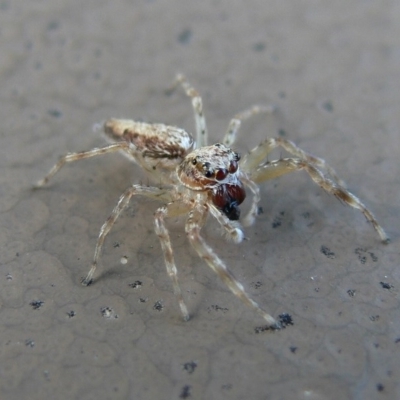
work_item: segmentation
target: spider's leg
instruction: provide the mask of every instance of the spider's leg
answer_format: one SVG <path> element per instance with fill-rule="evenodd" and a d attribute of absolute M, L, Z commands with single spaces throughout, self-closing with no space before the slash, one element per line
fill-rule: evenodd
<path fill-rule="evenodd" d="M 222 143 L 227 147 L 231 147 L 234 143 L 236 141 L 236 137 L 241 125 L 242 121 L 243 121 L 251 117 L 260 113 L 273 113 L 276 109 L 276 107 L 272 105 L 267 106 L 259 105 L 255 105 L 250 108 L 235 115 L 231 120 L 229 124 Z"/>
<path fill-rule="evenodd" d="M 45 177 L 37 182 L 33 187 L 35 189 L 42 187 L 67 163 L 76 161 L 96 156 L 110 153 L 122 150 L 126 150 L 129 149 L 129 144 L 126 142 L 121 141 L 121 142 L 111 144 L 102 148 L 95 148 L 91 150 L 87 151 L 80 152 L 74 153 L 69 153 L 59 159 L 58 163 L 54 165 Z"/>
<path fill-rule="evenodd" d="M 184 75 L 180 74 L 176 75 L 175 85 L 181 84 L 186 93 L 191 99 L 194 112 L 196 127 L 196 147 L 198 148 L 206 146 L 208 142 L 208 135 L 205 117 L 203 112 L 203 108 L 202 99 L 198 92 L 191 86 Z"/>
<path fill-rule="evenodd" d="M 247 214 L 243 219 L 242 222 L 244 226 L 249 226 L 253 224 L 256 217 L 257 217 L 258 213 L 258 205 L 261 198 L 259 188 L 257 184 L 245 174 L 241 172 L 240 177 L 240 179 L 251 191 L 253 195 L 252 202 L 250 209 Z"/>
<path fill-rule="evenodd" d="M 198 254 L 222 280 L 226 284 L 233 294 L 243 301 L 246 304 L 251 307 L 264 318 L 271 329 L 279 329 L 280 325 L 273 317 L 260 308 L 260 306 L 252 299 L 248 296 L 242 284 L 238 282 L 222 261 L 206 243 L 200 234 L 201 226 L 203 225 L 205 217 L 204 216 L 207 212 L 206 207 L 199 205 L 195 209 L 190 212 L 185 228 L 187 236 L 191 244 Z"/>
<path fill-rule="evenodd" d="M 172 281 L 174 292 L 178 299 L 179 306 L 181 310 L 184 320 L 188 321 L 190 317 L 187 307 L 184 301 L 181 289 L 178 280 L 178 271 L 175 262 L 169 233 L 165 225 L 164 218 L 178 215 L 187 211 L 183 204 L 179 203 L 178 207 L 174 209 L 176 203 L 172 202 L 160 208 L 155 212 L 155 231 L 159 238 L 163 252 L 166 266 L 167 272 Z"/>
<path fill-rule="evenodd" d="M 334 169 L 327 164 L 322 158 L 316 157 L 300 149 L 296 144 L 289 140 L 281 138 L 268 138 L 243 157 L 240 163 L 241 169 L 246 172 L 250 172 L 254 170 L 263 162 L 270 152 L 279 147 L 283 148 L 286 151 L 293 156 L 305 161 L 310 164 L 314 165 L 319 168 L 326 170 L 331 178 L 338 184 L 343 187 L 347 185 L 337 175 Z"/>
<path fill-rule="evenodd" d="M 374 228 L 377 232 L 384 243 L 389 243 L 389 238 L 370 210 L 354 195 L 338 183 L 324 176 L 321 171 L 308 161 L 294 158 L 287 158 L 265 163 L 256 169 L 251 175 L 251 179 L 256 182 L 260 182 L 278 177 L 290 172 L 295 171 L 305 170 L 316 184 L 317 184 L 328 193 L 333 195 L 346 204 L 361 211 L 369 222 L 371 222 Z"/>
<path fill-rule="evenodd" d="M 86 286 L 90 284 L 97 267 L 99 258 L 100 257 L 105 238 L 112 228 L 117 219 L 128 205 L 133 195 L 143 195 L 147 197 L 163 200 L 169 199 L 169 197 L 166 191 L 162 189 L 137 185 L 130 187 L 121 195 L 117 204 L 106 221 L 101 227 L 94 254 L 92 265 L 86 277 L 82 280 L 82 284 Z"/>

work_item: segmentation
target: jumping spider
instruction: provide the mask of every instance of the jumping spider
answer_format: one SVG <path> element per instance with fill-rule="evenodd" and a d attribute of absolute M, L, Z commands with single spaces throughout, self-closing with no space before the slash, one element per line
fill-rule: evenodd
<path fill-rule="evenodd" d="M 299 148 L 291 141 L 281 138 L 271 138 L 265 140 L 242 158 L 231 147 L 235 141 L 241 122 L 256 114 L 273 111 L 274 107 L 254 106 L 237 115 L 231 120 L 222 142 L 209 146 L 201 96 L 182 75 L 178 75 L 173 88 L 180 84 L 191 99 L 196 123 L 196 140 L 183 129 L 162 124 L 150 124 L 131 120 L 111 119 L 104 122 L 104 132 L 111 145 L 77 153 L 70 153 L 62 157 L 43 179 L 36 183 L 35 188 L 44 186 L 66 163 L 118 151 L 143 168 L 156 184 L 162 183 L 162 187 L 152 187 L 134 184 L 123 193 L 111 214 L 101 228 L 95 250 L 92 266 L 82 283 L 88 286 L 92 281 L 106 236 L 133 196 L 141 195 L 161 201 L 163 205 L 155 211 L 155 230 L 160 240 L 168 275 L 172 280 L 173 286 L 184 320 L 189 320 L 189 313 L 182 296 L 169 234 L 164 221 L 169 218 L 187 214 L 185 229 L 188 240 L 197 253 L 225 283 L 234 294 L 261 315 L 271 329 L 279 329 L 281 324 L 260 307 L 246 292 L 242 284 L 235 279 L 224 263 L 204 240 L 200 233 L 210 212 L 233 242 L 238 244 L 244 238 L 240 222 L 240 207 L 246 196 L 245 187 L 252 193 L 250 210 L 242 220 L 244 226 L 252 225 L 257 214 L 260 197 L 258 183 L 275 178 L 293 171 L 305 170 L 316 184 L 348 205 L 360 210 L 372 224 L 383 242 L 390 240 L 369 209 L 355 196 L 346 189 L 343 181 L 338 178 L 335 172 L 323 159 L 312 156 Z M 293 156 L 272 161 L 267 159 L 268 154 L 279 146 Z M 325 176 L 321 169 L 327 171 Z"/>

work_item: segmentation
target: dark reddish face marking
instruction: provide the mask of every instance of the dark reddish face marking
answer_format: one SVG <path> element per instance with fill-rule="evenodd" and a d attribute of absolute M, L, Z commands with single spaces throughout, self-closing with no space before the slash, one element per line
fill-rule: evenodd
<path fill-rule="evenodd" d="M 240 182 L 237 184 L 222 184 L 218 186 L 213 190 L 212 195 L 212 200 L 215 206 L 219 209 L 231 220 L 238 220 L 240 216 L 240 210 L 238 206 L 245 200 L 246 194 L 243 186 Z"/>

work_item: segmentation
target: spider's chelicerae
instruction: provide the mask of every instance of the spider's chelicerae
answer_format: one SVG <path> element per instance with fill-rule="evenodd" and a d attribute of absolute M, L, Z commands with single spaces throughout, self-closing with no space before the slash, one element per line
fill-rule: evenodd
<path fill-rule="evenodd" d="M 36 183 L 35 188 L 45 185 L 59 170 L 66 163 L 118 151 L 142 167 L 157 186 L 131 185 L 121 196 L 111 214 L 101 228 L 96 246 L 92 265 L 82 284 L 89 285 L 92 281 L 106 236 L 133 196 L 140 195 L 161 201 L 163 205 L 155 212 L 155 230 L 160 240 L 168 275 L 171 279 L 184 319 L 188 321 L 189 315 L 178 281 L 178 276 L 169 234 L 165 222 L 168 218 L 187 215 L 185 230 L 188 240 L 197 253 L 225 283 L 234 294 L 260 314 L 271 329 L 280 329 L 280 323 L 258 305 L 246 292 L 242 284 L 236 280 L 224 263 L 205 241 L 200 233 L 209 213 L 215 218 L 233 242 L 238 244 L 243 238 L 239 207 L 246 197 L 245 187 L 251 192 L 252 200 L 249 212 L 241 221 L 244 226 L 251 225 L 256 217 L 260 198 L 258 183 L 275 178 L 293 171 L 305 170 L 314 182 L 349 206 L 359 209 L 372 224 L 383 242 L 387 243 L 389 238 L 368 208 L 355 196 L 346 189 L 343 181 L 338 178 L 334 170 L 326 164 L 324 160 L 311 155 L 300 149 L 291 141 L 281 138 L 270 138 L 265 140 L 242 158 L 232 148 L 242 121 L 258 113 L 273 111 L 273 107 L 254 106 L 236 116 L 231 120 L 222 142 L 208 146 L 207 131 L 201 97 L 182 75 L 177 75 L 175 86 L 181 84 L 187 95 L 191 98 L 196 122 L 196 140 L 183 129 L 162 124 L 150 124 L 131 120 L 111 119 L 104 123 L 104 133 L 111 144 L 105 147 L 77 153 L 70 153 L 62 157 L 43 179 Z M 294 157 L 269 161 L 267 155 L 278 146 Z"/>

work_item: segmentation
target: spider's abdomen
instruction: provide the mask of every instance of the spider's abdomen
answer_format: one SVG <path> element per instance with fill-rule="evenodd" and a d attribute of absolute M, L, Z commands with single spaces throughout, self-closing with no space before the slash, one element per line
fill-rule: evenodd
<path fill-rule="evenodd" d="M 219 185 L 213 189 L 212 194 L 212 201 L 216 207 L 222 211 L 230 220 L 238 220 L 240 216 L 240 210 L 238 206 L 243 202 L 246 196 L 245 190 L 241 182 L 239 181 L 235 184 L 223 184 Z"/>
<path fill-rule="evenodd" d="M 104 131 L 107 137 L 113 141 L 125 141 L 129 143 L 133 158 L 142 158 L 150 165 L 158 165 L 165 168 L 174 167 L 193 149 L 194 143 L 194 139 L 189 133 L 182 129 L 172 126 L 161 124 L 150 124 L 131 120 L 111 119 L 104 123 Z"/>

